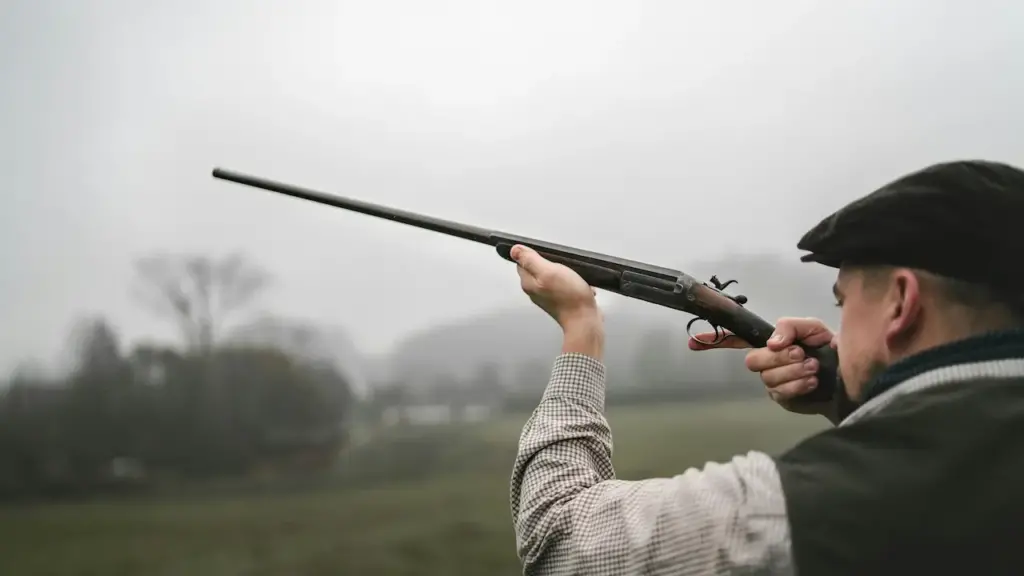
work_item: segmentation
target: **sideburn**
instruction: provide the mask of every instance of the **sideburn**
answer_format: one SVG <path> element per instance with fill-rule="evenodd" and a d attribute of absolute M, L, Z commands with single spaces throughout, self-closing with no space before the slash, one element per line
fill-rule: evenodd
<path fill-rule="evenodd" d="M 888 365 L 883 362 L 878 360 L 873 360 L 867 367 L 867 371 L 865 379 L 855 401 L 862 404 L 864 397 L 875 381 L 880 375 L 888 369 Z"/>

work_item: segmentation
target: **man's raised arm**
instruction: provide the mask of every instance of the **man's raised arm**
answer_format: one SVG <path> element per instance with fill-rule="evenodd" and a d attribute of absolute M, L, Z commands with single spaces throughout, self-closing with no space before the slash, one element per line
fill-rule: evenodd
<path fill-rule="evenodd" d="M 604 412 L 606 370 L 601 360 L 604 338 L 592 292 L 573 271 L 547 261 L 531 250 L 518 247 L 514 250 L 524 291 L 562 326 L 565 338 L 562 354 L 556 358 L 551 378 L 539 404 L 524 427 L 511 479 L 511 507 L 519 555 L 526 574 L 548 575 L 689 574 L 792 574 L 788 525 L 780 482 L 773 462 L 769 456 L 754 451 L 724 464 L 709 464 L 674 477 L 631 481 L 616 480 L 612 462 L 612 437 Z"/>

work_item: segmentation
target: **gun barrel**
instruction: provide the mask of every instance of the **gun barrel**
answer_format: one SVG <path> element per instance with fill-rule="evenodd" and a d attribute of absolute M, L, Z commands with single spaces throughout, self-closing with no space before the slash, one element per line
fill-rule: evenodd
<path fill-rule="evenodd" d="M 306 200 L 368 215 L 481 243 L 492 244 L 491 238 L 493 231 L 478 227 L 424 215 L 376 204 L 344 197 L 220 168 L 215 168 L 212 173 L 213 177 Z"/>

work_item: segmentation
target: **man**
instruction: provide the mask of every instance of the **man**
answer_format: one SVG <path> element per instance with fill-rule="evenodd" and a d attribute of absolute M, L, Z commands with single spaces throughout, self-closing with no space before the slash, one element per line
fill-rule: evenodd
<path fill-rule="evenodd" d="M 519 553 L 526 574 L 801 574 L 1024 574 L 1024 470 L 1024 231 L 1024 171 L 995 162 L 967 161 L 938 164 L 905 176 L 830 215 L 803 237 L 797 247 L 810 253 L 801 258 L 838 269 L 834 293 L 843 315 L 837 334 L 812 319 L 781 319 L 767 348 L 749 351 L 746 366 L 759 374 L 774 399 L 783 405 L 816 385 L 814 360 L 806 361 L 795 342 L 816 346 L 831 342 L 839 354 L 842 385 L 855 410 L 831 428 L 776 456 L 753 452 L 672 477 L 633 481 L 616 480 L 611 461 L 612 438 L 604 412 L 603 322 L 591 288 L 574 272 L 518 245 L 513 251 L 524 292 L 561 326 L 565 338 L 543 398 L 524 428 L 511 480 L 511 506 Z M 747 346 L 733 337 L 729 347 Z M 706 349 L 691 340 L 690 349 Z"/>

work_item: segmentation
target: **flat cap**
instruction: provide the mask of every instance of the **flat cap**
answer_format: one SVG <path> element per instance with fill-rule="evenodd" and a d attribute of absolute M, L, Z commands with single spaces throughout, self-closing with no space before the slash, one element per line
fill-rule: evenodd
<path fill-rule="evenodd" d="M 825 218 L 802 237 L 796 247 L 809 252 L 800 259 L 838 268 L 841 264 L 886 265 L 916 268 L 958 279 L 981 284 L 1003 291 L 1020 292 L 1024 276 L 1024 170 L 1002 163 L 978 160 L 966 160 L 935 164 L 906 175 L 851 203 Z"/>

